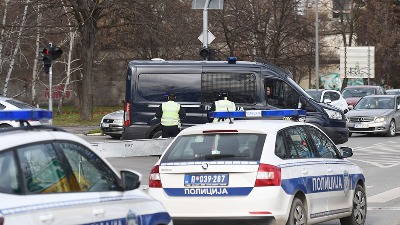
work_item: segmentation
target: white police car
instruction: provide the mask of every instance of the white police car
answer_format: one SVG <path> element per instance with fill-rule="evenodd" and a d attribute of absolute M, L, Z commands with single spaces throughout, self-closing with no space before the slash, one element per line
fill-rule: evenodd
<path fill-rule="evenodd" d="M 190 127 L 182 131 L 171 143 L 153 168 L 149 178 L 149 194 L 163 203 L 172 217 L 175 224 L 192 224 L 202 220 L 206 224 L 265 224 L 272 222 L 276 224 L 299 225 L 312 224 L 339 218 L 342 225 L 363 225 L 366 219 L 367 207 L 364 175 L 359 167 L 345 158 L 353 155 L 351 148 L 343 147 L 339 150 L 325 134 L 315 126 L 307 123 L 284 120 L 236 120 L 232 122 L 214 123 Z M 306 115 L 304 110 L 266 110 L 256 111 L 214 112 L 214 117 L 229 117 L 274 116 Z"/>
<path fill-rule="evenodd" d="M 116 224 L 143 225 L 172 225 L 171 217 L 159 201 L 155 200 L 138 189 L 140 182 L 141 175 L 133 171 L 123 170 L 119 176 L 108 162 L 91 150 L 88 143 L 74 135 L 54 127 L 44 126 L 28 126 L 0 129 L 0 225 L 21 224 L 71 224 L 112 225 Z M 52 118 L 52 112 L 43 110 L 0 111 L 0 120 L 38 120 L 42 118 Z"/>

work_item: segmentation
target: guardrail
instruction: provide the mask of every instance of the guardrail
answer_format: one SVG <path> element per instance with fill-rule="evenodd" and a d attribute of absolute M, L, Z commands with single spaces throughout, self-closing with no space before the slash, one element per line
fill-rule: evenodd
<path fill-rule="evenodd" d="M 161 138 L 157 139 L 148 139 L 126 140 L 121 141 L 99 142 L 94 142 L 90 143 L 94 150 L 99 154 L 106 158 L 113 157 L 122 157 L 145 156 L 158 156 L 162 154 L 168 145 L 172 142 L 173 138 Z"/>

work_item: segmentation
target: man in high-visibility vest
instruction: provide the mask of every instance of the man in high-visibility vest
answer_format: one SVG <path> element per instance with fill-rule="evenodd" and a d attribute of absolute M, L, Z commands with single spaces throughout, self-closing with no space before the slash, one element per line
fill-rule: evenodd
<path fill-rule="evenodd" d="M 235 103 L 229 100 L 228 99 L 228 94 L 225 92 L 219 93 L 218 100 L 213 103 L 211 107 L 210 111 L 235 111 L 236 109 Z M 218 122 L 226 120 L 223 118 L 211 118 L 208 116 L 209 123 L 210 122 Z"/>
<path fill-rule="evenodd" d="M 180 104 L 175 102 L 176 96 L 172 93 L 168 95 L 168 101 L 164 103 L 163 102 L 157 110 L 155 115 L 157 118 L 161 118 L 162 132 L 162 136 L 163 138 L 174 137 L 178 135 L 180 131 L 180 122 L 185 118 L 186 114 L 184 110 L 181 106 Z"/>

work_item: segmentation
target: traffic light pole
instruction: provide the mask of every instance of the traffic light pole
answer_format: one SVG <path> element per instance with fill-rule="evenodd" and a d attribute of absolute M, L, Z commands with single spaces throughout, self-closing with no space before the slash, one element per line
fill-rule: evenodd
<path fill-rule="evenodd" d="M 203 11 L 203 47 L 206 48 L 208 47 L 208 9 L 210 2 L 210 0 L 206 0 Z"/>

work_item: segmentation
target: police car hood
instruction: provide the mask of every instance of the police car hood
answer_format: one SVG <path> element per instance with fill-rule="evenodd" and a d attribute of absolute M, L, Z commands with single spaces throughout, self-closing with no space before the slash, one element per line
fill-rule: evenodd
<path fill-rule="evenodd" d="M 374 117 L 379 116 L 386 116 L 392 114 L 394 111 L 394 109 L 352 109 L 354 110 L 350 110 L 346 115 L 347 117 L 362 116 Z"/>

